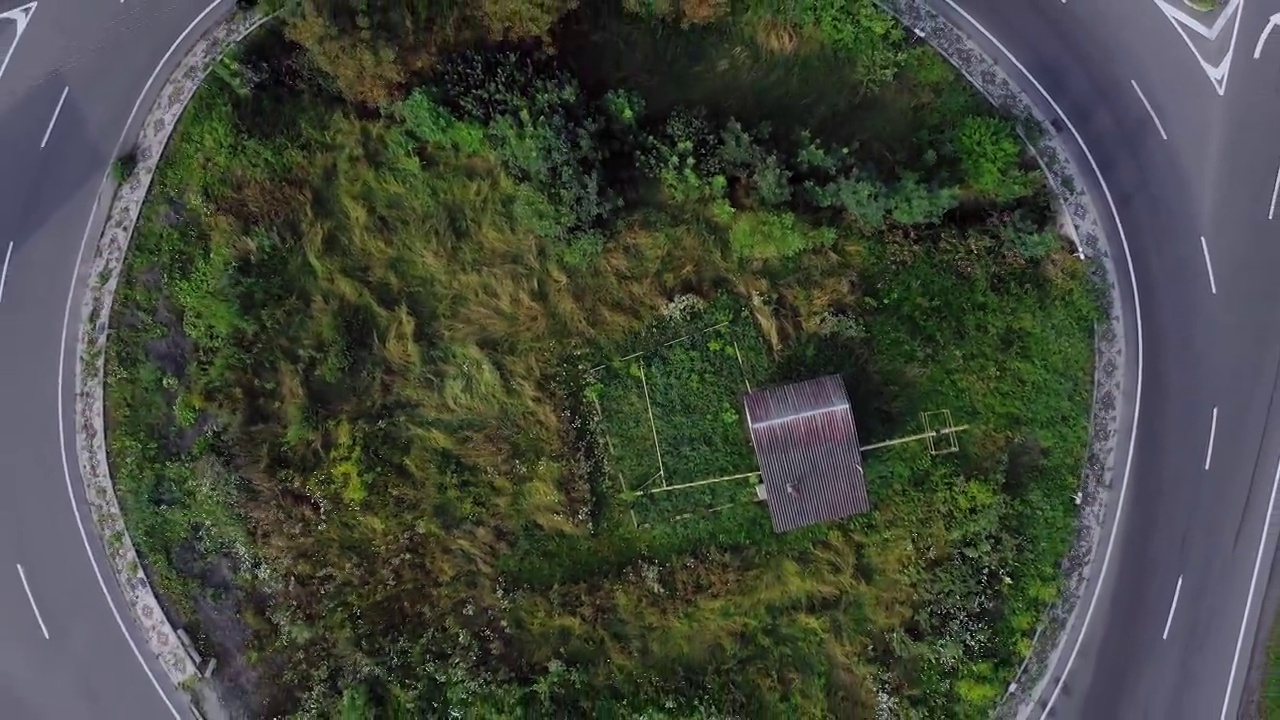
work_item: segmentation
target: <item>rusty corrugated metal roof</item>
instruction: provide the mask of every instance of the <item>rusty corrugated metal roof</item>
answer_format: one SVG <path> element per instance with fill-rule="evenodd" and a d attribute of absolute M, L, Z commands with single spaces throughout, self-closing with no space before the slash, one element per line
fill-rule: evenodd
<path fill-rule="evenodd" d="M 840 519 L 870 510 L 854 418 L 842 379 L 836 374 L 787 385 L 761 389 L 746 394 L 744 404 L 752 441 L 760 465 L 767 503 L 775 532 L 785 532 L 808 525 Z"/>

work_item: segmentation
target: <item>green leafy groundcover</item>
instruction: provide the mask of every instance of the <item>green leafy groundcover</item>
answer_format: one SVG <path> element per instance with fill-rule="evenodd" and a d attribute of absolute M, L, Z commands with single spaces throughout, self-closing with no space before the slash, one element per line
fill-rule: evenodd
<path fill-rule="evenodd" d="M 1057 567 L 1073 529 L 1073 497 L 1086 438 L 1095 302 L 1083 268 L 1055 234 L 1043 184 L 1009 148 L 1013 130 L 968 100 L 960 80 L 864 8 L 848 25 L 812 25 L 778 62 L 823 52 L 828 29 L 884 44 L 858 104 L 916 103 L 918 147 L 865 128 L 865 145 L 835 145 L 782 120 L 774 128 L 681 104 L 653 113 L 624 85 L 585 91 L 572 73 L 531 46 L 497 46 L 446 54 L 399 99 L 376 109 L 353 103 L 310 51 L 266 30 L 197 94 L 163 160 L 119 287 L 107 360 L 110 460 L 131 531 L 157 588 L 220 666 L 223 686 L 260 716 L 435 717 L 981 717 L 1002 692 L 1058 582 Z M 933 457 L 917 444 L 876 451 L 865 462 L 874 510 L 860 517 L 776 536 L 748 478 L 648 502 L 633 494 L 652 471 L 655 434 L 672 484 L 754 471 L 736 400 L 743 387 L 842 373 L 866 443 L 918 431 L 922 411 L 946 409 L 968 426 L 956 454 Z M 722 37 L 752 37 L 759 14 L 727 21 Z M 825 77 L 811 77 L 815 97 L 831 99 Z"/>

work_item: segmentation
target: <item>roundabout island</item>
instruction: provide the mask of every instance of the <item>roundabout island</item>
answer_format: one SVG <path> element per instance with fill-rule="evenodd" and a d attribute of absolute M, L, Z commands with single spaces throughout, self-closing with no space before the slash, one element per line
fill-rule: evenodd
<path fill-rule="evenodd" d="M 912 42 L 894 18 L 869 5 L 844 19 L 771 11 L 668 17 L 616 8 L 572 9 L 546 26 L 543 41 L 440 36 L 433 56 L 413 58 L 388 34 L 380 63 L 357 64 L 335 18 L 286 16 L 263 27 L 211 69 L 161 157 L 114 295 L 105 361 L 108 456 L 130 533 L 159 593 L 221 669 L 221 693 L 269 715 L 339 705 L 358 716 L 483 708 L 494 716 L 545 711 L 865 717 L 875 712 L 980 717 L 1002 698 L 1058 585 L 1059 565 L 1072 540 L 1093 392 L 1094 331 L 1105 295 L 1061 228 L 1049 186 L 1018 138 L 1019 126 L 990 107 L 932 47 Z M 869 510 L 779 533 L 759 500 L 760 469 L 741 398 L 752 390 L 835 376 L 844 385 L 864 446 L 916 435 L 942 411 L 964 428 L 945 453 L 927 442 L 870 450 L 863 463 Z"/>
<path fill-rule="evenodd" d="M 144 1 L 84 19 L 84 43 L 68 17 L 35 3 L 0 10 L 0 101 L 14 168 L 45 168 L 11 175 L 0 282 L 0 331 L 29 340 L 1 353 L 5 398 L 47 385 L 55 366 L 58 402 L 11 415 L 0 451 L 16 490 L 0 538 L 16 573 L 0 590 L 33 620 L 4 636 L 25 660 L 0 664 L 0 692 L 26 716 L 234 717 L 533 716 L 568 712 L 625 717 L 1234 717 L 1252 712 L 1266 632 L 1279 450 L 1269 421 L 1280 343 L 1268 323 L 1270 250 L 1259 242 L 1274 215 L 1276 170 L 1265 141 L 1266 117 L 1246 107 L 1267 79 L 1267 38 L 1276 18 L 1242 0 L 1202 16 L 1163 0 L 1120 6 L 1081 0 L 1002 12 L 983 2 L 597 3 L 478 1 L 412 11 L 337 5 L 154 7 Z M 61 344 L 37 340 L 57 323 L 40 294 L 61 266 L 74 267 Z M 124 96 L 93 80 L 93 53 L 125 38 L 113 77 L 138 80 Z M 29 676 L 44 667 L 74 668 L 73 692 L 43 694 Z M 114 152 L 85 130 L 124 128 Z M 57 241 L 88 214 L 84 247 Z M 1257 32 L 1252 59 L 1236 43 Z"/>

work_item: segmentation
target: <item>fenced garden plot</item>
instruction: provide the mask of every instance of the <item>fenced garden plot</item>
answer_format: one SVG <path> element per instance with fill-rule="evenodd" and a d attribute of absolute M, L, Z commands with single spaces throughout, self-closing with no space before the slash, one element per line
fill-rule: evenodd
<path fill-rule="evenodd" d="M 758 502 L 755 485 L 760 482 L 760 473 L 753 470 L 732 475 L 706 479 L 687 484 L 655 488 L 630 496 L 630 511 L 637 526 L 651 526 L 660 523 L 692 523 L 726 511 L 741 512 L 743 506 Z M 762 506 L 760 512 L 761 523 L 768 524 L 768 517 Z"/>
<path fill-rule="evenodd" d="M 706 328 L 681 334 L 647 351 L 634 353 L 592 370 L 588 385 L 610 461 L 610 481 L 631 510 L 637 526 L 753 500 L 757 466 L 741 411 L 741 395 L 766 380 L 772 367 L 763 342 L 750 317 L 738 315 Z"/>

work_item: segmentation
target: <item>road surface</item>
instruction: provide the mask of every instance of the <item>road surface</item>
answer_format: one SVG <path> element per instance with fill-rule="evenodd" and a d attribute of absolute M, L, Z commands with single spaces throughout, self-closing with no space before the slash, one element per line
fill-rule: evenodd
<path fill-rule="evenodd" d="M 215 7 L 188 33 L 188 26 L 210 6 L 207 0 L 39 0 L 39 4 L 0 0 L 0 271 L 0 493 L 0 633 L 0 716 L 25 720 L 94 718 L 138 720 L 189 717 L 188 702 L 173 686 L 147 648 L 123 600 L 85 506 L 72 433 L 75 339 L 81 294 L 70 298 L 72 325 L 64 339 L 64 320 L 87 226 L 96 240 L 107 203 L 94 204 L 125 127 L 133 137 L 164 75 L 147 88 L 148 79 L 182 33 L 187 47 L 231 5 Z M 144 88 L 149 94 L 136 115 L 130 116 Z M 182 44 L 165 62 L 172 67 L 181 56 Z M 73 286 L 82 291 L 86 281 L 81 272 Z"/>

